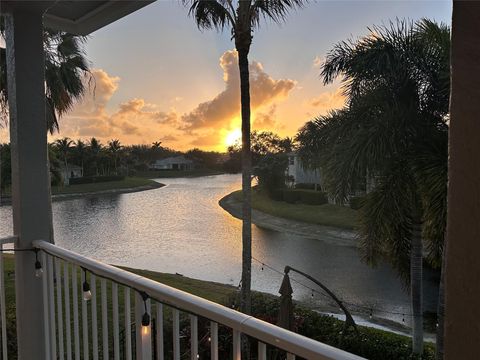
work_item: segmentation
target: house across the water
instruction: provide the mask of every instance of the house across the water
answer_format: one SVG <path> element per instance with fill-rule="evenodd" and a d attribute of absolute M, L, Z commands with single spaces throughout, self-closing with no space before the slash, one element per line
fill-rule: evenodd
<path fill-rule="evenodd" d="M 195 165 L 193 161 L 188 159 L 183 156 L 177 156 L 175 157 L 171 157 L 155 161 L 155 162 L 150 165 L 150 170 L 193 170 Z"/>
<path fill-rule="evenodd" d="M 302 162 L 300 157 L 297 152 L 292 152 L 288 154 L 288 163 L 287 174 L 291 181 L 292 185 L 303 184 L 313 184 L 317 185 L 322 186 L 321 179 L 320 169 L 310 169 L 305 166 Z"/>

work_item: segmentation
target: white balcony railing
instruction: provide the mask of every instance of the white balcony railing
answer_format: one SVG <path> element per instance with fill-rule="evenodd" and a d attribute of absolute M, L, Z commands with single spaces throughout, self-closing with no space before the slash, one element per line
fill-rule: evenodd
<path fill-rule="evenodd" d="M 283 350 L 287 360 L 293 359 L 297 356 L 306 359 L 362 359 L 356 356 L 215 303 L 118 268 L 88 258 L 44 241 L 34 241 L 33 245 L 37 249 L 43 272 L 41 276 L 44 308 L 44 330 L 47 359 L 160 359 L 227 359 L 241 360 L 242 351 L 242 333 L 258 343 L 258 360 L 265 360 L 269 351 L 276 349 Z M 2 330 L 3 358 L 6 359 L 6 335 L 2 321 Z M 0 276 L 0 293 L 4 300 L 4 285 Z M 5 307 L 2 302 L 2 319 Z"/>

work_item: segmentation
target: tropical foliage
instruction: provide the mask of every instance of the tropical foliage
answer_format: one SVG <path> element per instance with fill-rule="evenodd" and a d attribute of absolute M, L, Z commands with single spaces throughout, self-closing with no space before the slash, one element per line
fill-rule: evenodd
<path fill-rule="evenodd" d="M 414 317 L 414 333 L 418 335 L 413 348 L 414 352 L 421 352 L 421 291 L 422 243 L 420 229 L 428 249 L 430 263 L 435 266 L 440 265 L 445 230 L 447 169 L 449 77 L 449 27 L 426 20 L 415 22 L 398 21 L 387 26 L 374 27 L 369 36 L 356 40 L 341 42 L 328 54 L 322 69 L 322 76 L 326 85 L 341 75 L 348 106 L 307 123 L 300 131 L 297 137 L 303 157 L 312 159 L 309 165 L 321 167 L 325 177 L 327 190 L 340 201 L 346 201 L 358 187 L 359 179 L 375 182 L 373 190 L 367 195 L 360 210 L 361 215 L 360 236 L 364 257 L 372 265 L 381 257 L 385 257 L 392 263 L 407 282 L 411 280 L 412 301 Z"/>

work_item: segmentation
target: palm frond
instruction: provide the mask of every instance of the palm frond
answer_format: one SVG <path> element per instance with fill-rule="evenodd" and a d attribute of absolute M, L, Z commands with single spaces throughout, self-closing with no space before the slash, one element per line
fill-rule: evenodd
<path fill-rule="evenodd" d="M 228 0 L 182 0 L 185 6 L 189 6 L 189 15 L 194 18 L 199 29 L 211 29 L 222 30 L 229 25 L 233 28 L 235 25 L 235 15 L 232 11 L 232 7 L 228 4 Z"/>
<path fill-rule="evenodd" d="M 301 8 L 307 4 L 309 0 L 254 0 L 252 5 L 250 8 L 250 17 L 251 23 L 253 27 L 259 27 L 261 18 L 268 19 L 278 24 L 283 22 L 290 11 Z"/>

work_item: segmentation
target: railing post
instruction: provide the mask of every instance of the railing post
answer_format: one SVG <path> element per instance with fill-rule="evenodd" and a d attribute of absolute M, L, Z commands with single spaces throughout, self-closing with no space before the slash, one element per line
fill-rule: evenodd
<path fill-rule="evenodd" d="M 34 3 L 12 2 L 6 5 L 6 9 L 2 8 L 2 14 L 5 10 L 7 75 L 10 122 L 10 137 L 12 152 L 11 164 L 12 168 L 12 200 L 14 233 L 20 236 L 15 246 L 19 249 L 31 248 L 33 240 L 39 239 L 52 240 L 52 224 L 47 149 L 47 126 L 45 112 L 45 104 L 43 32 L 42 16 L 47 7 L 55 2 L 43 1 Z M 34 272 L 35 256 L 33 252 L 18 252 L 15 257 L 17 338 L 19 359 L 41 359 L 46 357 L 44 326 L 44 311 L 42 291 L 42 281 L 36 278 Z"/>
<path fill-rule="evenodd" d="M 137 292 L 135 292 L 135 317 L 136 339 L 136 360 L 151 360 L 152 358 L 151 326 L 151 322 L 149 326 L 142 326 L 142 318 L 145 312 L 145 308 L 144 301 L 141 295 Z M 151 319 L 150 300 L 146 300 L 147 311 Z"/>

